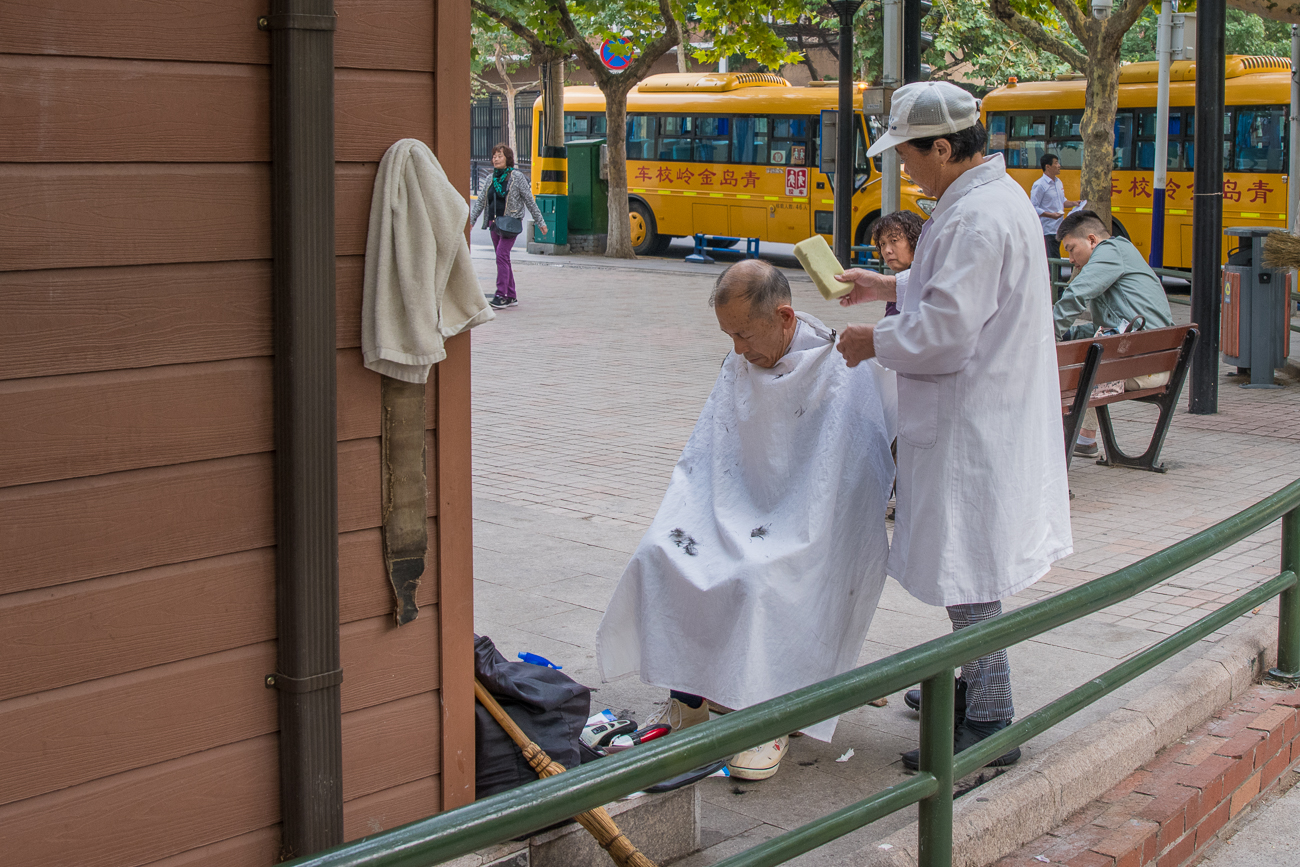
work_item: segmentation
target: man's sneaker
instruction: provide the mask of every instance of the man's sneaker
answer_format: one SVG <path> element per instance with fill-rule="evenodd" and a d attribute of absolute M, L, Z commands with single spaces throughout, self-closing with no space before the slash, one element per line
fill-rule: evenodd
<path fill-rule="evenodd" d="M 731 778 L 749 780 L 762 780 L 773 776 L 779 769 L 780 762 L 788 749 L 789 738 L 784 736 L 737 754 L 726 765 Z"/>
<path fill-rule="evenodd" d="M 961 725 L 965 718 L 967 683 L 963 680 L 957 677 L 955 688 L 954 711 L 955 725 Z M 920 688 L 906 691 L 904 698 L 905 705 L 911 709 L 919 712 L 921 705 L 921 692 Z"/>
<path fill-rule="evenodd" d="M 503 296 L 499 295 L 494 295 L 489 301 L 490 306 L 495 309 L 502 309 L 509 305 L 509 300 Z"/>
<path fill-rule="evenodd" d="M 954 730 L 954 756 L 1011 724 L 1009 720 L 990 723 L 977 723 L 984 731 L 977 731 L 970 727 L 970 722 L 963 723 Z M 1012 765 L 1020 759 L 1021 751 L 1018 746 L 987 763 L 988 767 L 1000 767 Z M 914 771 L 919 770 L 919 748 L 902 754 L 902 764 L 906 769 Z"/>
<path fill-rule="evenodd" d="M 506 302 L 507 306 L 517 306 L 518 302 L 517 296 L 512 296 L 508 298 L 507 297 Z"/>
<path fill-rule="evenodd" d="M 1084 444 L 1076 442 L 1073 453 L 1076 456 L 1088 458 L 1098 458 L 1100 455 L 1099 445 L 1095 442 L 1091 444 Z"/>
<path fill-rule="evenodd" d="M 702 723 L 709 721 L 710 717 L 707 701 L 703 703 L 697 708 L 693 708 L 674 698 L 670 698 L 642 728 L 648 728 L 659 725 L 666 725 L 674 732 Z"/>

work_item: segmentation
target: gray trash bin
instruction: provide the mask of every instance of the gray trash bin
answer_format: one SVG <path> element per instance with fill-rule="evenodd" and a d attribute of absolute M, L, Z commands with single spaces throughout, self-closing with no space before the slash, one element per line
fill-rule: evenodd
<path fill-rule="evenodd" d="M 1273 369 L 1284 367 L 1289 353 L 1289 303 L 1291 272 L 1266 268 L 1263 264 L 1263 243 L 1266 236 L 1280 229 L 1252 226 L 1225 228 L 1225 235 L 1239 239 L 1236 248 L 1229 251 L 1228 263 L 1224 268 L 1220 346 L 1224 362 L 1236 366 L 1241 374 L 1249 371 L 1251 379 L 1244 388 L 1275 388 Z"/>

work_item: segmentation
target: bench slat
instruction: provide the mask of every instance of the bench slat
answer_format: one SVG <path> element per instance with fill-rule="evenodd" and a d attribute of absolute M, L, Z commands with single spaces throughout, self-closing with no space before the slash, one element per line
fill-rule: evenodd
<path fill-rule="evenodd" d="M 1172 372 L 1177 363 L 1180 353 L 1177 349 L 1128 357 L 1108 358 L 1104 353 L 1096 377 L 1097 384 L 1118 380 L 1122 380 L 1157 373 Z"/>

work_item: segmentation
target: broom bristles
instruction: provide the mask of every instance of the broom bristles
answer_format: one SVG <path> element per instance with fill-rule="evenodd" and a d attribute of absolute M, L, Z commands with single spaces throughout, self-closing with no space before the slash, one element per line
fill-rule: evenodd
<path fill-rule="evenodd" d="M 1268 268 L 1283 269 L 1295 269 L 1300 268 L 1300 236 L 1287 232 L 1273 232 L 1265 238 L 1263 248 L 1263 265 Z"/>

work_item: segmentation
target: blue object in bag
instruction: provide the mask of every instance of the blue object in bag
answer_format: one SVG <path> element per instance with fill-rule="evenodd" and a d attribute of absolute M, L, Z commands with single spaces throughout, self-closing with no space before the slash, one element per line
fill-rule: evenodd
<path fill-rule="evenodd" d="M 541 656 L 527 652 L 519 652 L 517 658 L 526 663 L 542 666 L 557 670 L 562 669 L 562 666 L 553 663 Z"/>

